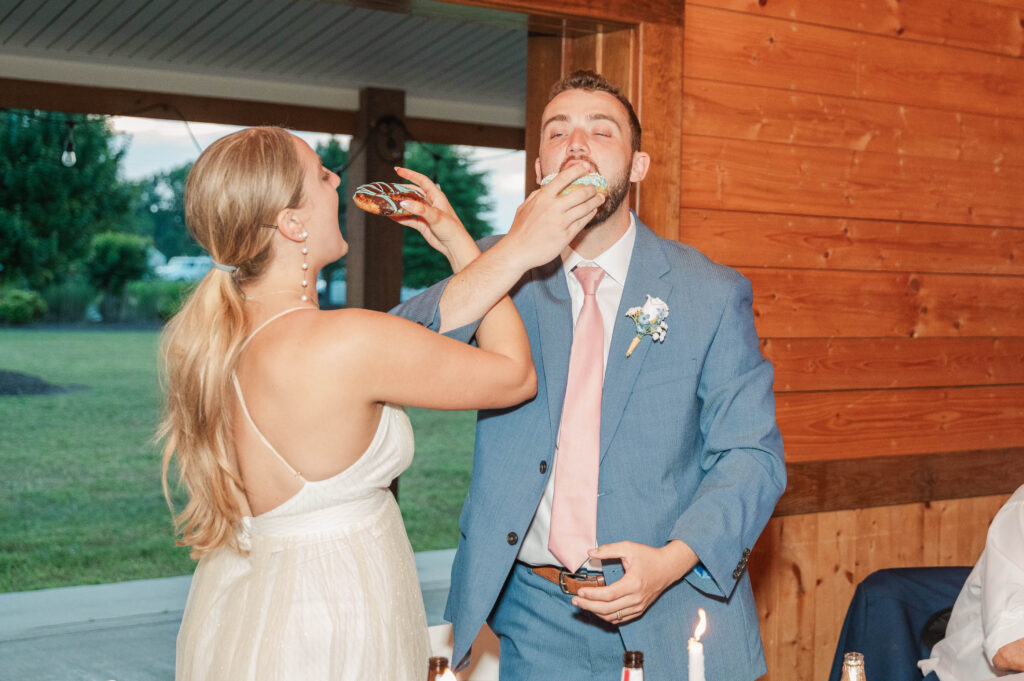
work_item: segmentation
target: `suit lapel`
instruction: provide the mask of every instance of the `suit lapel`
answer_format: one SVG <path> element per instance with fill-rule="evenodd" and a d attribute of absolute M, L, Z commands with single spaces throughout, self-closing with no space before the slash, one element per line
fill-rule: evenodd
<path fill-rule="evenodd" d="M 533 271 L 532 276 L 537 283 L 535 301 L 538 335 L 547 394 L 552 434 L 558 432 L 565 393 L 573 331 L 570 295 L 565 277 L 561 258 L 557 258 L 551 262 Z"/>
<path fill-rule="evenodd" d="M 628 359 L 624 355 L 636 333 L 634 321 L 624 315 L 627 309 L 644 304 L 647 294 L 666 301 L 672 307 L 670 296 L 672 288 L 671 282 L 663 277 L 671 268 L 656 235 L 637 219 L 637 233 L 625 284 L 616 317 L 603 385 L 601 421 L 601 459 L 605 455 L 618 426 L 639 374 L 653 343 L 650 338 L 644 338 Z M 564 385 L 568 368 L 562 375 L 561 393 L 564 397 Z M 567 290 L 563 277 L 562 286 Z"/>

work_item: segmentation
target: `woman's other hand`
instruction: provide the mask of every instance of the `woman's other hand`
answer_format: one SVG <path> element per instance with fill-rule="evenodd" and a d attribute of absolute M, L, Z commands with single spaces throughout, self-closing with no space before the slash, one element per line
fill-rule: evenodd
<path fill-rule="evenodd" d="M 446 196 L 435 183 L 421 173 L 402 167 L 395 167 L 396 173 L 401 177 L 413 183 L 423 191 L 426 197 L 425 201 L 408 200 L 401 202 L 401 207 L 413 215 L 396 217 L 392 216 L 393 220 L 420 233 L 431 247 L 443 254 L 449 261 L 454 271 L 458 272 L 479 254 L 479 249 L 450 204 Z"/>

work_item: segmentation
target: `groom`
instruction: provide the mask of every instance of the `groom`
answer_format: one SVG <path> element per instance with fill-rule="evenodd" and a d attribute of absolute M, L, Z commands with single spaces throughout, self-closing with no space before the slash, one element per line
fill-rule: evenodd
<path fill-rule="evenodd" d="M 578 163 L 607 178 L 610 193 L 594 220 L 555 261 L 525 273 L 510 293 L 529 333 L 539 384 L 536 398 L 515 408 L 479 412 L 472 483 L 459 520 L 460 538 L 445 617 L 454 623 L 453 661 L 467 665 L 470 645 L 486 620 L 501 640 L 500 679 L 619 679 L 624 650 L 642 650 L 647 678 L 657 681 L 687 679 L 687 644 L 703 607 L 709 626 L 703 639 L 707 680 L 748 681 L 766 672 L 755 604 L 746 568 L 748 557 L 785 486 L 782 440 L 775 423 L 771 364 L 761 357 L 753 320 L 751 286 L 744 277 L 683 244 L 659 238 L 628 210 L 630 183 L 644 180 L 650 156 L 640 149 L 641 128 L 630 102 L 600 75 L 580 70 L 556 84 L 543 114 L 536 180 Z M 437 328 L 442 310 L 458 308 L 466 289 L 449 291 L 442 282 L 396 312 Z"/>

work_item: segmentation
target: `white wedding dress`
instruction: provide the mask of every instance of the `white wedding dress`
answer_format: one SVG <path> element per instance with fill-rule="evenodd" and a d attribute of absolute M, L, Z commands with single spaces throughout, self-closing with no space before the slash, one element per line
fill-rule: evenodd
<path fill-rule="evenodd" d="M 244 518 L 238 533 L 241 545 L 250 549 L 247 556 L 224 546 L 202 557 L 195 572 L 177 641 L 176 681 L 361 681 L 369 679 L 421 681 L 426 672 L 430 650 L 425 614 L 414 559 L 397 503 L 387 487 L 413 460 L 413 436 L 408 417 L 401 408 L 385 404 L 375 436 L 364 454 L 348 469 L 323 481 L 305 481 L 300 491 L 277 508 L 258 516 Z M 271 451 L 291 470 L 251 420 L 236 379 L 236 390 L 249 423 Z"/>

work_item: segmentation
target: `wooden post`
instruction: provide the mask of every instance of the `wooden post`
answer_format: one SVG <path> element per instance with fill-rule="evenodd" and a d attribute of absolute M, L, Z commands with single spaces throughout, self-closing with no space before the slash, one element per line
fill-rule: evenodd
<path fill-rule="evenodd" d="M 403 228 L 388 218 L 369 214 L 350 205 L 346 212 L 347 236 L 350 248 L 346 261 L 347 306 L 386 311 L 399 303 L 401 285 Z M 365 88 L 360 91 L 360 108 L 357 114 L 357 131 L 350 144 L 350 153 L 359 153 L 348 168 L 348 185 L 344 199 L 349 200 L 358 185 L 378 181 L 403 181 L 394 173 L 393 166 L 403 164 L 405 135 L 400 121 L 404 120 L 405 95 L 403 91 L 371 88 Z"/>
<path fill-rule="evenodd" d="M 547 101 L 550 88 L 563 76 L 562 59 L 562 38 L 558 36 L 540 35 L 530 34 L 527 40 L 527 73 L 525 115 L 525 141 L 526 159 L 524 196 L 528 195 L 537 188 L 535 164 L 539 149 L 541 117 Z"/>
<path fill-rule="evenodd" d="M 349 205 L 346 215 L 347 237 L 350 249 L 346 259 L 346 306 L 386 311 L 399 304 L 402 274 L 402 259 L 403 227 L 388 218 L 371 214 Z M 392 167 L 402 164 L 404 158 L 405 132 L 403 127 L 405 98 L 404 91 L 370 88 L 360 89 L 360 108 L 357 114 L 357 132 L 350 145 L 350 153 L 359 153 L 349 166 L 345 200 L 349 200 L 358 185 L 376 181 L 401 181 Z M 391 484 L 391 490 L 398 499 L 399 481 L 397 477 Z"/>

